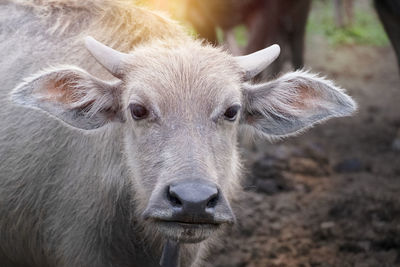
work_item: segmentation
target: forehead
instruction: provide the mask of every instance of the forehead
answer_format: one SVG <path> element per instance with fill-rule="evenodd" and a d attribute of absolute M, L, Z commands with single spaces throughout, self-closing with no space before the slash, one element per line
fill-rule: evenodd
<path fill-rule="evenodd" d="M 130 92 L 129 101 L 141 100 L 155 102 L 161 110 L 188 105 L 192 108 L 198 106 L 204 109 L 207 107 L 212 108 L 224 102 L 240 102 L 241 95 L 240 88 L 241 73 L 232 56 L 229 55 L 219 49 L 193 42 L 172 48 L 169 47 L 159 46 L 140 48 L 133 52 L 132 64 L 127 83 Z"/>

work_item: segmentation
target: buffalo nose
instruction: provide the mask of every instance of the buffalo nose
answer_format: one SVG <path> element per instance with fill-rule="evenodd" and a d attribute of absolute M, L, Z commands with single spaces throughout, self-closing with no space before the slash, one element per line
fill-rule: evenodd
<path fill-rule="evenodd" d="M 188 181 L 186 182 L 181 182 L 174 184 L 170 185 L 167 191 L 168 199 L 170 203 L 174 208 L 178 208 L 180 213 L 186 214 L 199 215 L 207 211 L 211 212 L 213 208 L 217 205 L 219 198 L 219 191 L 216 185 L 208 182 L 196 181 Z"/>

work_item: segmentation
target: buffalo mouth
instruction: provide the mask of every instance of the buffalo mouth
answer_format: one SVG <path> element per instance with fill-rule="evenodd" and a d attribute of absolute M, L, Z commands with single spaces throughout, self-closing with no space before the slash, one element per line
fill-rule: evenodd
<path fill-rule="evenodd" d="M 217 234 L 224 226 L 234 224 L 236 220 L 232 212 L 208 212 L 194 213 L 196 212 L 188 213 L 182 213 L 178 208 L 176 211 L 169 209 L 165 210 L 154 208 L 147 209 L 142 215 L 142 218 L 148 223 L 153 224 L 158 231 L 165 238 L 182 243 L 197 243 Z"/>
<path fill-rule="evenodd" d="M 185 243 L 196 243 L 201 242 L 213 235 L 214 235 L 217 230 L 221 228 L 222 224 L 214 222 L 190 222 L 184 221 L 162 220 L 154 220 L 154 223 L 163 236 L 168 239 L 174 240 L 178 242 Z"/>

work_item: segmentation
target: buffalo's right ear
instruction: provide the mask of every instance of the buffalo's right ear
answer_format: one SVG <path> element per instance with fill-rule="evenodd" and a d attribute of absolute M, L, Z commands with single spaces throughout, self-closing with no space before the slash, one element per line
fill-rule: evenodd
<path fill-rule="evenodd" d="M 98 128 L 112 121 L 124 121 L 123 114 L 121 108 L 121 82 L 109 82 L 101 80 L 89 74 L 85 70 L 70 66 L 72 67 L 61 68 L 43 72 L 36 75 L 21 84 L 11 92 L 11 99 L 18 104 L 34 108 L 43 110 L 73 127 L 81 129 L 89 130 Z"/>

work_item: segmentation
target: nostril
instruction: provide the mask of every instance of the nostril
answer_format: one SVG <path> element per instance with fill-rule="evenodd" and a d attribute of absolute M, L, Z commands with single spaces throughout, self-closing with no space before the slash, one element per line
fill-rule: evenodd
<path fill-rule="evenodd" d="M 217 195 L 213 197 L 207 202 L 207 208 L 213 208 L 217 205 L 218 199 L 218 195 Z"/>
<path fill-rule="evenodd" d="M 182 206 L 182 204 L 180 200 L 176 197 L 170 195 L 169 198 L 170 203 L 174 206 Z"/>
<path fill-rule="evenodd" d="M 182 202 L 181 201 L 172 190 L 172 193 L 170 187 L 168 187 L 167 191 L 167 195 L 168 199 L 172 205 L 176 207 L 180 207 L 182 206 Z"/>

